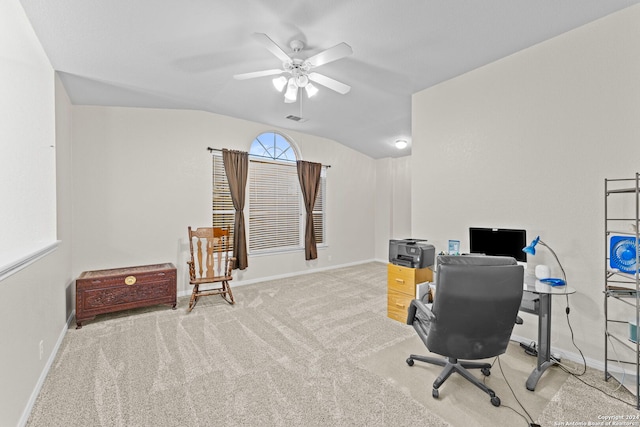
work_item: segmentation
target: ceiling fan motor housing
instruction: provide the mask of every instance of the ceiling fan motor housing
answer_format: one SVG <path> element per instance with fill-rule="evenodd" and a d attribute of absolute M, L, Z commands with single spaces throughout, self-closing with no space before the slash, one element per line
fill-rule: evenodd
<path fill-rule="evenodd" d="M 284 69 L 291 74 L 295 81 L 298 87 L 305 87 L 308 83 L 309 80 L 307 75 L 311 67 L 309 63 L 300 59 L 294 58 L 291 62 L 283 64 Z"/>
<path fill-rule="evenodd" d="M 301 51 L 304 47 L 305 46 L 303 42 L 299 40 L 293 40 L 290 42 L 290 46 L 291 48 L 294 52 L 298 52 Z"/>

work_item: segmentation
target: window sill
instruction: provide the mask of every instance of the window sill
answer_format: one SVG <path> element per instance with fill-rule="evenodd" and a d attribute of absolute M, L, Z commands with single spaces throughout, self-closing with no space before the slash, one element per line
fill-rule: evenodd
<path fill-rule="evenodd" d="M 44 243 L 40 246 L 30 251 L 25 252 L 22 256 L 17 259 L 12 259 L 8 257 L 4 258 L 0 257 L 0 281 L 5 279 L 30 265 L 50 253 L 56 250 L 61 241 L 57 240 L 49 243 Z"/>

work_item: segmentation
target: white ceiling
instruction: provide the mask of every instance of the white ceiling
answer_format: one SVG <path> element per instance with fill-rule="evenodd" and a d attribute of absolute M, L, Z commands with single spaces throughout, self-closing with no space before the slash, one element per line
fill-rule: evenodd
<path fill-rule="evenodd" d="M 329 138 L 375 158 L 409 155 L 411 146 L 404 150 L 394 149 L 393 142 L 400 137 L 411 142 L 411 94 L 474 69 L 636 3 L 640 0 L 295 0 L 20 0 L 55 70 L 59 72 L 73 104 L 204 110 Z M 267 33 L 285 52 L 290 53 L 289 43 L 296 38 L 308 45 L 300 54 L 305 58 L 342 42 L 349 44 L 354 51 L 351 56 L 322 66 L 314 70 L 353 87 L 347 95 L 341 95 L 321 86 L 315 98 L 294 104 L 285 104 L 268 77 L 239 81 L 231 77 L 236 74 L 282 67 L 280 61 L 252 37 L 253 32 Z M 284 118 L 292 113 L 308 120 L 300 124 Z"/>

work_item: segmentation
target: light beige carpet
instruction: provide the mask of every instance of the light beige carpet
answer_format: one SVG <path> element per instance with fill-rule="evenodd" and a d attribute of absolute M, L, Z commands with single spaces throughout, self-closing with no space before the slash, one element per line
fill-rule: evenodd
<path fill-rule="evenodd" d="M 431 385 L 441 368 L 425 365 L 406 366 L 405 360 L 410 352 L 424 354 L 426 350 L 411 327 L 386 318 L 386 265 L 373 263 L 234 288 L 237 303 L 232 307 L 216 296 L 202 298 L 192 313 L 186 313 L 188 298 L 180 299 L 177 311 L 162 306 L 100 316 L 79 330 L 69 329 L 32 412 L 28 426 L 461 426 L 528 425 L 523 417 L 508 407 L 522 413 L 497 365 L 486 380 L 502 399 L 503 406 L 496 408 L 490 404 L 488 396 L 455 374 L 441 388 L 440 399 L 431 398 Z M 530 415 L 551 425 L 572 410 L 576 421 L 583 413 L 567 395 L 576 396 L 583 402 L 608 398 L 578 383 L 567 381 L 569 375 L 554 367 L 544 375 L 535 393 L 525 390 L 524 383 L 535 362 L 515 345 L 499 360 L 506 377 Z M 623 406 L 628 414 L 636 410 Z"/>

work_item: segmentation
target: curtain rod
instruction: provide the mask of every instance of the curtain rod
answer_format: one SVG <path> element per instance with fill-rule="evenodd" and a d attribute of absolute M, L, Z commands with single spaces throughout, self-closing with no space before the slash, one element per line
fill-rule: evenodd
<path fill-rule="evenodd" d="M 210 152 L 215 152 L 213 151 L 222 152 L 222 149 L 213 148 L 211 147 L 207 147 L 207 150 Z M 256 159 L 251 160 L 263 163 L 269 163 L 271 162 L 258 160 Z M 292 163 L 296 161 L 285 159 L 284 160 L 280 160 L 278 161 L 292 162 Z M 331 168 L 331 165 L 326 165 L 322 164 L 322 167 Z"/>

